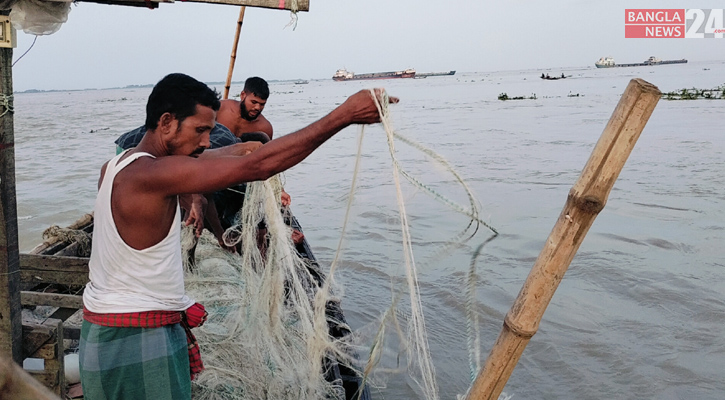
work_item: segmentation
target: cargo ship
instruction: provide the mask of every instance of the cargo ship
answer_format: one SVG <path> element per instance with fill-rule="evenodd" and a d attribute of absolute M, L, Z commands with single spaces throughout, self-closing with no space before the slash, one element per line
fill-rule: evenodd
<path fill-rule="evenodd" d="M 689 62 L 685 59 L 675 60 L 662 60 L 656 57 L 652 56 L 648 58 L 648 59 L 641 63 L 617 64 L 613 61 L 615 60 L 611 57 L 603 57 L 598 60 L 594 65 L 598 68 L 627 67 L 644 66 L 650 66 L 672 64 L 680 64 Z"/>
<path fill-rule="evenodd" d="M 450 70 L 452 71 L 445 72 L 441 72 L 421 73 L 417 73 L 415 76 L 416 79 L 420 78 L 424 78 L 432 76 L 446 76 L 455 75 L 456 70 Z"/>
<path fill-rule="evenodd" d="M 338 69 L 332 78 L 335 81 L 362 80 L 387 79 L 404 78 L 414 78 L 417 72 L 413 69 L 408 69 L 400 71 L 385 72 L 373 73 L 355 74 L 352 72 L 345 69 Z"/>

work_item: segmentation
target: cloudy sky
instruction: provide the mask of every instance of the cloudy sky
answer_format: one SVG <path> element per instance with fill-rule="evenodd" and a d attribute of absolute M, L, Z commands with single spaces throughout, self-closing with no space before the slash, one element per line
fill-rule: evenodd
<path fill-rule="evenodd" d="M 314 79 L 331 77 L 335 70 L 343 67 L 358 73 L 414 68 L 421 73 L 453 70 L 468 72 L 591 66 L 600 56 L 613 56 L 617 62 L 639 62 L 652 55 L 665 59 L 687 58 L 690 62 L 725 60 L 725 39 L 624 39 L 624 10 L 638 8 L 725 8 L 721 1 L 666 0 L 662 1 L 622 0 L 479 1 L 469 0 L 432 1 L 428 0 L 310 0 L 310 11 L 299 14 L 297 28 L 285 27 L 291 19 L 288 11 L 247 7 L 234 77 L 236 82 L 254 74 L 271 79 Z M 177 2 L 154 9 L 80 3 L 73 5 L 67 21 L 56 34 L 39 37 L 33 48 L 13 68 L 14 90 L 100 88 L 153 83 L 169 72 L 184 72 L 204 81 L 225 81 L 239 9 L 234 6 Z M 31 46 L 34 36 L 19 31 L 15 60 Z"/>

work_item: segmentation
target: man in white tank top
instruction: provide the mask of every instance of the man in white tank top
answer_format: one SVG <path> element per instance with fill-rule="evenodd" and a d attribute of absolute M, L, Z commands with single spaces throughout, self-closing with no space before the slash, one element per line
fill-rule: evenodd
<path fill-rule="evenodd" d="M 233 146 L 203 153 L 209 146 L 209 137 L 220 105 L 218 94 L 199 81 L 182 74 L 171 74 L 162 79 L 153 89 L 146 107 L 146 133 L 138 146 L 117 156 L 102 167 L 94 213 L 95 219 L 91 259 L 89 263 L 89 282 L 84 292 L 84 322 L 82 327 L 80 349 L 81 380 L 85 399 L 191 399 L 191 378 L 203 368 L 195 341 L 188 328 L 200 325 L 205 319 L 203 308 L 185 295 L 180 243 L 179 195 L 214 192 L 240 183 L 267 179 L 297 164 L 333 135 L 351 124 L 379 123 L 380 118 L 370 91 L 357 92 L 329 114 L 306 128 L 274 140 L 245 156 L 234 156 Z"/>

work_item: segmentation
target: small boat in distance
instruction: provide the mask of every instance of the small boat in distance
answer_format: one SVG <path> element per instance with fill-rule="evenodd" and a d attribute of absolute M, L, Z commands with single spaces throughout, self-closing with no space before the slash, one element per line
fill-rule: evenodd
<path fill-rule="evenodd" d="M 307 80 L 298 80 L 293 83 L 296 85 L 303 84 L 307 84 L 310 82 Z"/>
<path fill-rule="evenodd" d="M 689 62 L 685 59 L 675 60 L 662 60 L 654 56 L 650 56 L 648 59 L 641 63 L 617 64 L 612 57 L 602 57 L 594 64 L 598 68 L 627 67 L 644 66 L 653 66 L 657 65 L 678 64 L 685 63 Z"/>
<path fill-rule="evenodd" d="M 415 77 L 416 79 L 425 78 L 432 76 L 446 76 L 455 75 L 456 70 L 450 70 L 452 71 L 445 72 L 441 72 L 421 73 L 416 73 Z"/>
<path fill-rule="evenodd" d="M 546 74 L 542 73 L 540 77 L 541 79 L 548 80 L 555 80 L 564 79 L 568 77 L 563 73 L 562 72 L 561 76 L 549 76 L 549 74 Z"/>
<path fill-rule="evenodd" d="M 411 68 L 400 71 L 373 73 L 356 74 L 343 68 L 344 69 L 338 69 L 332 78 L 335 81 L 360 80 L 386 79 L 405 78 L 414 78 L 416 74 L 416 70 Z"/>

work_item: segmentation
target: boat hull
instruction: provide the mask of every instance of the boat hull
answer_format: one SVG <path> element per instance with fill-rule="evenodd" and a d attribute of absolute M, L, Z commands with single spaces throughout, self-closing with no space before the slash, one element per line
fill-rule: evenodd
<path fill-rule="evenodd" d="M 360 372 L 350 369 L 346 362 L 359 356 L 353 349 L 347 356 L 340 359 L 333 354 L 326 355 L 323 361 L 326 381 L 336 385 L 341 385 L 342 392 L 336 400 L 371 400 L 369 388 L 360 376 Z M 81 297 L 78 293 L 88 281 L 88 271 L 87 260 L 84 264 L 76 261 L 64 273 L 59 272 L 52 277 L 62 277 L 64 281 L 53 283 L 47 279 L 36 278 L 45 283 L 34 283 L 24 286 L 21 290 L 34 291 L 38 290 L 43 291 L 50 285 L 61 286 L 72 289 L 73 294 L 64 294 L 66 303 L 70 303 L 69 296 L 76 300 L 78 309 L 82 309 L 82 302 Z M 34 255 L 57 256 L 68 257 L 70 264 L 74 260 L 89 259 L 89 254 L 84 252 L 87 248 L 90 252 L 90 244 L 83 246 L 71 236 L 67 238 L 52 237 L 34 248 L 30 253 Z M 337 340 L 345 340 L 351 333 L 342 310 L 339 300 L 329 300 L 326 306 L 325 313 L 328 321 L 336 321 L 336 324 L 330 326 L 329 334 Z M 322 287 L 326 276 L 316 259 L 306 238 L 304 236 L 302 241 L 295 245 L 296 249 L 300 256 L 306 260 L 305 264 L 308 268 L 304 275 L 311 277 L 315 280 L 317 287 Z M 66 229 L 77 231 L 82 231 L 89 235 L 93 232 L 93 214 L 87 214 Z M 295 216 L 290 212 L 285 218 L 285 223 L 291 227 L 302 232 L 302 228 Z M 80 327 L 73 327 L 64 325 L 65 332 L 71 337 L 80 337 Z M 74 276 L 82 277 L 71 285 Z M 330 400 L 337 397 L 325 397 Z M 0 399 L 3 394 L 0 390 Z"/>
<path fill-rule="evenodd" d="M 432 76 L 448 76 L 455 75 L 456 71 L 452 70 L 453 71 L 443 72 L 423 73 L 417 73 L 414 78 L 424 78 Z"/>

